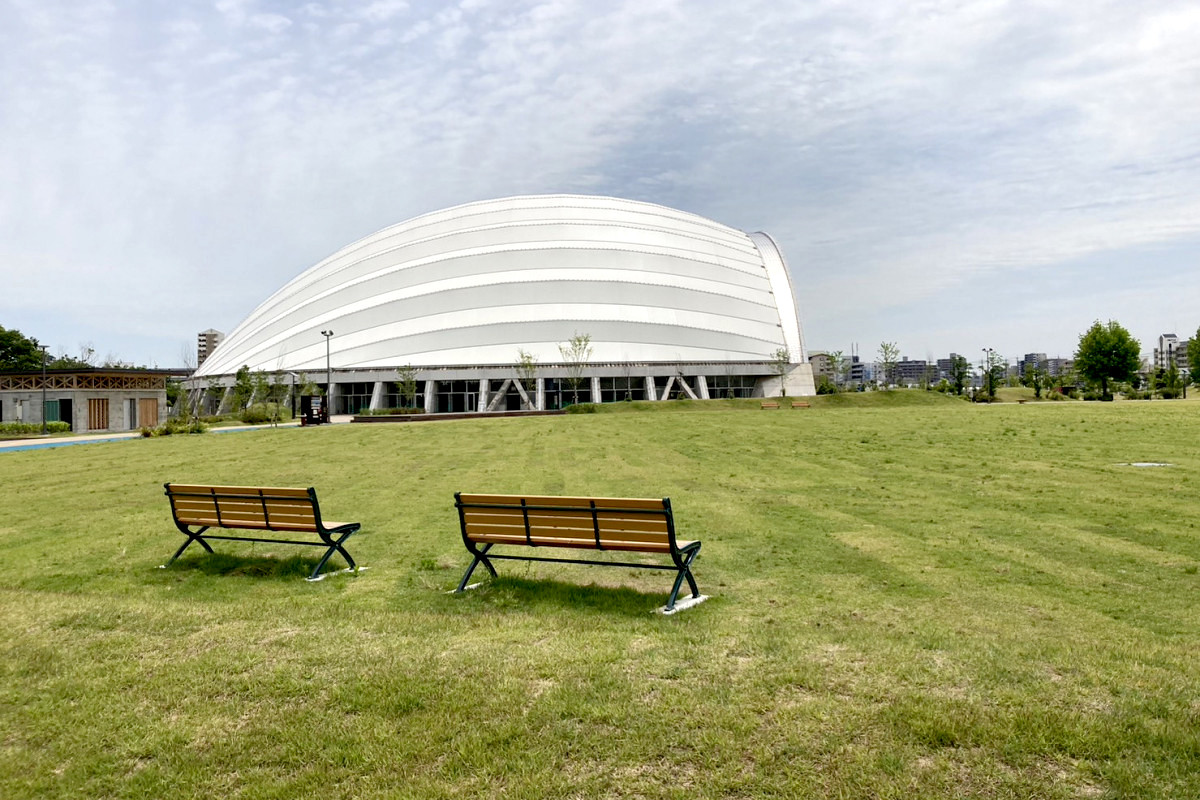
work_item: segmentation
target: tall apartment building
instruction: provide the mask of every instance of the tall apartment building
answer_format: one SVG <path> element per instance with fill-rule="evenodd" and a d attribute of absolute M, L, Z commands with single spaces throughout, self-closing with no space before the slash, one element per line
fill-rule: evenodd
<path fill-rule="evenodd" d="M 1046 353 L 1026 353 L 1023 357 L 1018 366 L 1018 375 L 1021 376 L 1025 375 L 1027 368 L 1031 367 L 1036 368 L 1047 368 L 1048 360 Z"/>
<path fill-rule="evenodd" d="M 837 383 L 837 376 L 832 357 L 828 352 L 816 350 L 809 350 L 809 361 L 812 365 L 815 381 L 819 384 L 822 377 L 826 378 L 833 383 Z"/>
<path fill-rule="evenodd" d="M 1066 374 L 1073 368 L 1074 363 L 1073 359 L 1055 358 L 1045 360 L 1047 372 L 1050 376 L 1055 377 Z"/>
<path fill-rule="evenodd" d="M 1158 344 L 1153 353 L 1153 367 L 1166 369 L 1173 359 L 1178 369 L 1187 371 L 1189 367 L 1187 351 L 1190 340 L 1180 340 L 1176 334 L 1169 333 L 1158 336 Z"/>
<path fill-rule="evenodd" d="M 197 345 L 197 367 L 203 364 L 207 358 L 216 348 L 225 337 L 222 332 L 212 329 L 208 329 L 198 334 Z"/>

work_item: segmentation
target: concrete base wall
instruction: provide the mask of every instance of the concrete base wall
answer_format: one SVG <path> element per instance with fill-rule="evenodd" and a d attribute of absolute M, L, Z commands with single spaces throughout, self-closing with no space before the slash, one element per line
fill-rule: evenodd
<path fill-rule="evenodd" d="M 760 381 L 758 386 L 763 397 L 777 397 L 782 395 L 794 397 L 817 395 L 813 370 L 811 363 L 802 363 L 794 366 L 792 370 L 783 377 L 783 389 L 781 393 L 781 380 L 777 375 Z"/>

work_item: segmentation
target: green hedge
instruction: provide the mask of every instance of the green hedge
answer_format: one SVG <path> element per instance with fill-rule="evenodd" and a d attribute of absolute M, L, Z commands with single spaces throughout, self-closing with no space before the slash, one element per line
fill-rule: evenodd
<path fill-rule="evenodd" d="M 39 434 L 43 431 L 41 423 L 7 422 L 0 424 L 0 434 Z M 61 433 L 70 431 L 70 423 L 63 421 L 51 421 L 46 423 L 46 431 L 52 433 Z"/>

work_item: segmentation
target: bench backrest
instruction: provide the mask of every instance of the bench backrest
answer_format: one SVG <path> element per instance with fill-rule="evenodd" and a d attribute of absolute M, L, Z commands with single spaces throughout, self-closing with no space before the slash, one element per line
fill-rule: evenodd
<path fill-rule="evenodd" d="M 455 493 L 464 538 L 478 543 L 519 544 L 604 549 L 637 550 L 651 552 L 671 552 L 676 549 L 674 523 L 669 498 L 662 499 L 495 495 Z"/>
<path fill-rule="evenodd" d="M 166 483 L 165 487 L 177 523 L 213 527 L 253 528 L 287 531 L 318 531 L 321 525 L 319 508 L 314 488 L 233 487 Z"/>

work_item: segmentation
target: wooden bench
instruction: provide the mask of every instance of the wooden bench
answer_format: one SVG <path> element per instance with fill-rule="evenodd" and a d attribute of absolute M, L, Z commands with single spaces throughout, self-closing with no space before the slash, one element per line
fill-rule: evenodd
<path fill-rule="evenodd" d="M 334 552 L 340 553 L 348 565 L 345 571 L 358 569 L 355 562 L 343 546 L 344 541 L 360 528 L 360 523 L 327 522 L 322 519 L 315 488 L 289 488 L 242 487 L 165 483 L 165 493 L 170 501 L 176 527 L 188 538 L 163 567 L 175 561 L 193 542 L 197 542 L 208 552 L 213 552 L 207 540 L 233 540 L 327 547 L 326 551 L 307 580 L 314 581 L 326 577 L 320 572 Z M 214 528 L 224 530 L 268 531 L 287 534 L 300 533 L 316 534 L 320 541 L 271 538 L 205 533 Z"/>
<path fill-rule="evenodd" d="M 676 538 L 670 499 L 605 498 L 469 494 L 456 493 L 455 497 L 464 545 L 474 557 L 455 592 L 464 591 L 476 566 L 481 563 L 495 576 L 492 559 L 578 563 L 676 571 L 676 578 L 664 611 L 673 612 L 682 583 L 686 578 L 694 600 L 698 602 L 701 598 L 690 567 L 701 547 L 701 541 L 681 541 Z M 560 558 L 492 552 L 495 546 L 566 548 L 650 553 L 670 556 L 671 565 Z"/>
<path fill-rule="evenodd" d="M 794 401 L 790 404 L 793 409 L 802 408 L 810 408 L 810 403 L 806 401 Z"/>
<path fill-rule="evenodd" d="M 780 407 L 778 401 L 763 401 L 761 404 L 761 408 L 765 410 L 770 409 L 777 409 Z"/>

